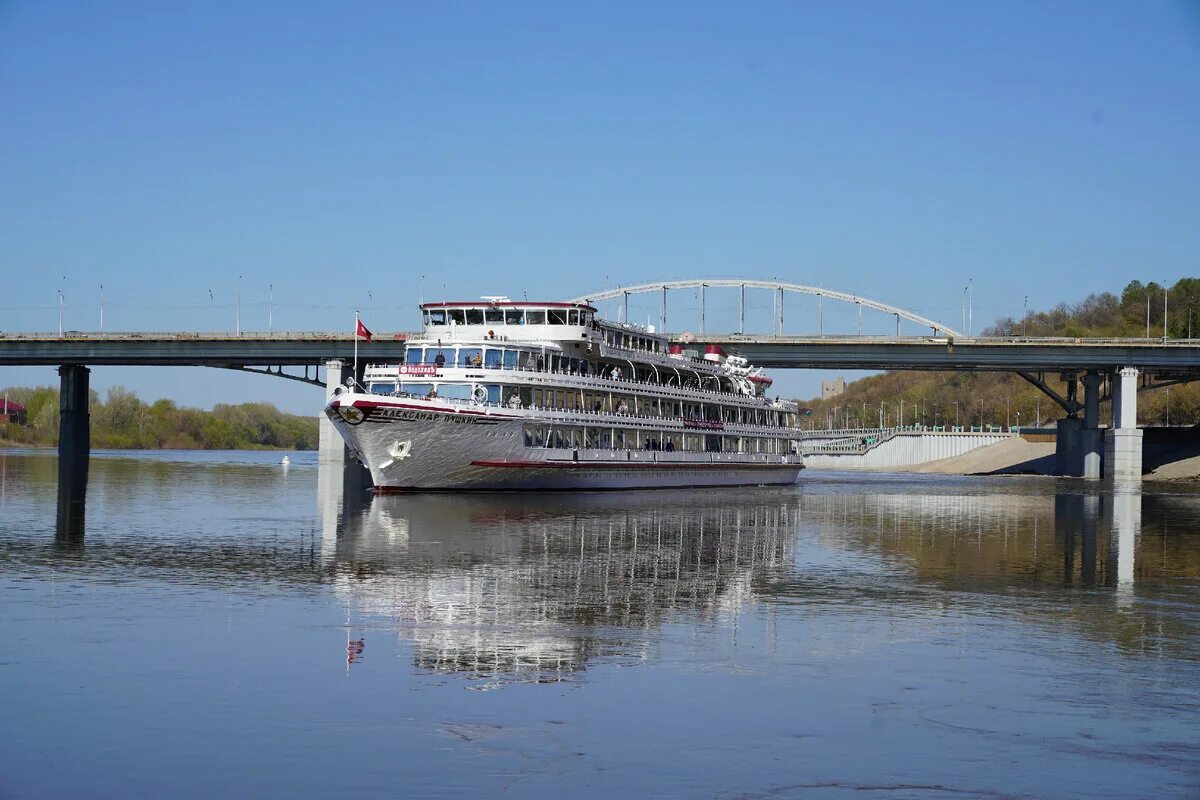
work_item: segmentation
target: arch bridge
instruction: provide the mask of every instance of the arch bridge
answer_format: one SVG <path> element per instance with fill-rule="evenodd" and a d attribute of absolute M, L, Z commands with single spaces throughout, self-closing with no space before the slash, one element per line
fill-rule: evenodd
<path fill-rule="evenodd" d="M 739 290 L 739 334 L 745 334 L 746 289 L 769 290 L 773 298 L 773 331 L 776 336 L 784 333 L 784 297 L 789 293 L 818 297 L 818 334 L 824 336 L 824 304 L 826 299 L 856 306 L 858 311 L 858 335 L 862 334 L 862 312 L 864 308 L 894 316 L 896 336 L 900 335 L 900 328 L 902 319 L 931 330 L 933 335 L 962 338 L 963 334 L 942 323 L 903 308 L 859 295 L 809 285 L 771 280 L 752 280 L 732 278 L 714 278 L 670 281 L 634 285 L 601 291 L 575 298 L 571 302 L 596 302 L 618 298 L 622 299 L 623 321 L 629 321 L 628 302 L 631 295 L 654 293 L 660 295 L 660 330 L 667 330 L 668 290 L 691 289 L 699 290 L 700 305 L 699 332 L 705 333 L 706 309 L 706 291 L 710 288 L 735 288 Z"/>

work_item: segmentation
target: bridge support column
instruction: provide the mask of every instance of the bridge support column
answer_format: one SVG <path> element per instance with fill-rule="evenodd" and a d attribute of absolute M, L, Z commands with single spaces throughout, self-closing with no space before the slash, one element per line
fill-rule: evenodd
<path fill-rule="evenodd" d="M 1089 373 L 1082 378 L 1084 389 L 1084 417 L 1081 435 L 1081 474 L 1085 479 L 1096 480 L 1101 478 L 1103 447 L 1103 432 L 1099 427 L 1099 413 L 1101 374 Z"/>
<path fill-rule="evenodd" d="M 82 537 L 84 509 L 90 452 L 89 369 L 81 365 L 65 365 L 59 368 L 60 382 L 59 400 L 60 404 L 60 425 L 58 449 L 58 533 L 60 539 L 76 539 Z"/>
<path fill-rule="evenodd" d="M 1055 474 L 1062 476 L 1080 476 L 1083 470 L 1082 447 L 1083 419 L 1073 416 L 1058 420 L 1057 425 L 1055 463 Z"/>
<path fill-rule="evenodd" d="M 346 450 L 344 441 L 338 433 L 331 422 L 322 411 L 319 417 L 319 461 L 323 463 L 344 463 Z M 347 369 L 343 361 L 335 359 L 326 362 L 326 404 L 333 397 L 335 389 L 343 385 Z"/>
<path fill-rule="evenodd" d="M 1137 428 L 1137 385 L 1138 369 L 1127 367 L 1119 370 L 1113 384 L 1113 426 L 1105 434 L 1104 448 L 1105 452 L 1104 465 L 1105 477 L 1120 481 L 1140 481 L 1142 474 L 1142 431 Z"/>
<path fill-rule="evenodd" d="M 369 487 L 373 485 L 367 469 L 349 454 L 349 450 L 341 436 L 334 427 L 332 422 L 322 412 L 319 419 L 319 461 L 322 466 L 341 467 L 347 474 L 342 479 L 345 484 Z M 351 375 L 353 368 L 351 363 L 336 359 L 326 362 L 326 402 L 334 396 L 334 390 L 340 386 L 345 387 L 345 382 Z M 359 374 L 354 376 L 356 381 L 361 383 L 362 369 L 361 364 Z"/>

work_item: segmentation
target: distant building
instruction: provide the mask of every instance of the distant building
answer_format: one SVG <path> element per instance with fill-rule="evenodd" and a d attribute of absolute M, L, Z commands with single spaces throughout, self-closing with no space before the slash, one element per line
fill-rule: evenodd
<path fill-rule="evenodd" d="M 25 407 L 12 401 L 5 399 L 0 399 L 0 422 L 23 425 L 27 424 L 27 411 Z"/>
<path fill-rule="evenodd" d="M 847 384 L 842 376 L 832 380 L 822 381 L 821 386 L 821 400 L 827 400 L 836 397 L 844 393 Z"/>

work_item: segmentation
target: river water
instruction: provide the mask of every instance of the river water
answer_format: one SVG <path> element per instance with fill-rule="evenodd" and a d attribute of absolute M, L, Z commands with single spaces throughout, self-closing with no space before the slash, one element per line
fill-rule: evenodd
<path fill-rule="evenodd" d="M 56 461 L 51 453 L 0 451 L 0 797 L 238 796 L 872 798 L 1183 798 L 1200 794 L 1200 493 L 1166 484 L 1115 490 L 1068 480 L 806 473 L 795 488 L 555 495 L 361 496 L 302 453 L 287 468 L 263 453 L 94 453 L 83 513 L 56 518 Z"/>

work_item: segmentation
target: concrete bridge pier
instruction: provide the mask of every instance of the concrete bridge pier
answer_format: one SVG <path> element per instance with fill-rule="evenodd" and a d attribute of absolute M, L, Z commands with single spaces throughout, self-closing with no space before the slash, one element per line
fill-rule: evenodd
<path fill-rule="evenodd" d="M 1142 480 L 1142 431 L 1137 428 L 1137 387 L 1138 369 L 1130 367 L 1120 369 L 1113 380 L 1113 426 L 1105 432 L 1104 445 L 1104 477 L 1125 482 Z"/>
<path fill-rule="evenodd" d="M 1084 421 L 1076 416 L 1070 416 L 1057 421 L 1055 460 L 1055 474 L 1062 476 L 1081 476 L 1083 472 L 1083 458 L 1082 445 Z"/>
<path fill-rule="evenodd" d="M 367 469 L 349 454 L 349 450 L 340 434 L 335 429 L 332 422 L 321 412 L 319 419 L 319 440 L 318 445 L 319 461 L 323 470 L 326 465 L 340 467 L 354 474 L 345 478 L 349 485 L 373 486 Z M 353 364 L 336 358 L 326 362 L 326 403 L 334 396 L 334 392 L 339 386 L 343 387 L 353 371 Z M 363 370 L 361 365 L 358 374 L 354 376 L 356 381 L 361 381 Z"/>
<path fill-rule="evenodd" d="M 327 463 L 344 463 L 346 450 L 343 439 L 337 432 L 332 423 L 322 411 L 319 415 L 319 460 L 322 464 Z M 344 385 L 345 374 L 344 361 L 337 359 L 325 362 L 326 374 L 326 405 L 332 398 L 337 387 Z"/>
<path fill-rule="evenodd" d="M 58 450 L 59 482 L 63 484 L 66 479 L 81 480 L 86 484 L 90 446 L 89 380 L 90 369 L 81 365 L 65 365 L 59 368 L 60 382 L 60 426 Z"/>
<path fill-rule="evenodd" d="M 90 451 L 89 369 L 81 365 L 65 365 L 59 368 L 60 382 L 60 425 L 58 451 L 58 488 L 57 535 L 60 541 L 74 542 L 82 538 L 84 526 L 84 513 Z"/>
<path fill-rule="evenodd" d="M 1103 376 L 1097 373 L 1087 373 L 1082 379 L 1084 390 L 1084 415 L 1080 441 L 1081 474 L 1085 479 L 1096 480 L 1100 479 L 1102 474 L 1103 434 L 1099 426 L 1100 387 Z"/>

